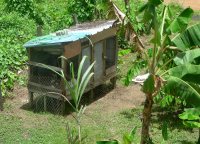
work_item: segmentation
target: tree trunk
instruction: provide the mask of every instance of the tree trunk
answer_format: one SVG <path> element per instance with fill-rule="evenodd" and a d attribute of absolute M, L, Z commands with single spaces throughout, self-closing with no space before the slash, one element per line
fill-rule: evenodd
<path fill-rule="evenodd" d="M 42 25 L 37 25 L 37 32 L 36 30 L 37 36 L 42 36 Z"/>
<path fill-rule="evenodd" d="M 151 141 L 149 131 L 150 124 L 151 118 L 151 114 L 153 102 L 152 94 L 146 94 L 146 98 L 143 112 L 142 126 L 141 137 L 141 144 L 147 144 Z"/>

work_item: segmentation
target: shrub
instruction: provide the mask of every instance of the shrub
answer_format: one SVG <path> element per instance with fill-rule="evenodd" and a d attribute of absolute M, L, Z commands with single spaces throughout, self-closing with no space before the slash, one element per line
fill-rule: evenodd
<path fill-rule="evenodd" d="M 4 15 L 0 18 L 0 30 L 1 28 L 0 35 L 0 67 L 1 65 L 0 72 L 0 78 L 2 81 L 3 94 L 5 97 L 5 89 L 12 89 L 15 80 L 20 79 L 17 75 L 17 73 L 22 67 L 25 63 L 27 59 L 25 48 L 23 48 L 23 44 L 29 39 L 32 37 L 35 31 L 35 27 L 34 22 L 25 17 L 24 18 L 20 17 L 17 13 L 12 13 Z"/>

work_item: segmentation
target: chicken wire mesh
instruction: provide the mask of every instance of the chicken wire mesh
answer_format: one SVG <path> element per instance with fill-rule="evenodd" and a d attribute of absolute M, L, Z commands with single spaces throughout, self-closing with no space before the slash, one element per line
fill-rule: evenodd
<path fill-rule="evenodd" d="M 51 97 L 49 93 L 40 93 L 34 92 L 33 94 L 33 98 L 32 107 L 35 113 L 36 112 L 49 112 L 55 114 L 62 114 L 64 113 L 64 109 L 65 103 L 63 98 L 58 95 L 54 94 L 53 95 L 54 97 Z M 56 96 L 60 98 L 61 99 L 55 98 L 55 97 Z"/>
<path fill-rule="evenodd" d="M 36 83 L 36 84 L 40 84 L 42 86 L 48 87 L 50 88 L 61 89 L 61 77 L 57 74 L 51 70 L 47 68 L 31 65 L 29 67 L 30 71 L 29 76 L 29 82 Z"/>
<path fill-rule="evenodd" d="M 69 111 L 65 109 L 70 109 L 67 105 L 62 96 L 61 97 L 62 91 L 62 85 L 60 76 L 59 76 L 52 71 L 48 69 L 41 67 L 30 65 L 29 68 L 30 68 L 29 81 L 28 87 L 29 91 L 33 98 L 31 103 L 32 107 L 35 112 L 50 112 L 54 114 L 63 114 L 67 111 Z M 91 95 L 91 91 L 84 94 L 84 97 L 81 104 L 85 104 L 90 103 L 95 100 L 107 94 L 113 87 L 113 86 L 110 82 L 104 83 L 105 83 L 101 85 L 95 88 L 94 88 L 92 96 Z"/>
<path fill-rule="evenodd" d="M 33 99 L 31 101 L 31 105 L 34 111 L 37 112 L 47 111 L 55 114 L 59 114 L 63 113 L 64 105 L 63 101 L 63 97 L 61 96 L 62 92 L 62 89 L 61 80 L 60 76 L 51 70 L 47 68 L 41 67 L 34 65 L 29 65 L 29 71 L 30 69 L 29 78 L 29 82 L 28 86 L 29 92 L 31 95 Z"/>

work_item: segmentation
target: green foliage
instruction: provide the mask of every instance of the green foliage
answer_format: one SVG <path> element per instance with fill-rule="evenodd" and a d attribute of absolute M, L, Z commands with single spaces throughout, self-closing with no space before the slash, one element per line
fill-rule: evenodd
<path fill-rule="evenodd" d="M 95 19 L 113 19 L 114 16 L 112 12 L 113 12 L 112 3 L 108 0 L 96 0 L 95 11 L 96 11 L 95 15 Z"/>
<path fill-rule="evenodd" d="M 186 29 L 191 18 L 193 14 L 193 10 L 191 8 L 187 8 L 183 10 L 178 17 L 177 17 L 172 21 L 167 30 L 168 31 L 169 31 L 173 33 L 179 32 L 179 33 Z"/>
<path fill-rule="evenodd" d="M 185 98 L 181 95 L 180 96 L 176 95 L 175 96 L 170 94 L 169 94 L 162 89 L 159 93 L 154 99 L 154 102 L 158 104 L 160 104 L 158 105 L 162 108 L 164 108 L 168 110 L 175 111 L 173 110 L 178 110 L 184 106 L 186 106 Z"/>
<path fill-rule="evenodd" d="M 145 69 L 143 68 L 146 68 L 147 64 L 147 62 L 148 61 L 139 59 L 135 61 L 134 61 L 131 67 L 128 71 L 124 79 L 124 84 L 127 86 L 131 83 L 133 78 L 139 74 L 140 74 L 141 71 Z"/>
<path fill-rule="evenodd" d="M 77 16 L 78 21 L 80 22 L 89 21 L 87 20 L 92 20 L 94 16 L 95 8 L 95 1 L 91 0 L 70 0 L 69 2 L 68 0 L 68 5 L 67 10 L 68 8 L 69 13 L 74 14 L 72 15 Z"/>
<path fill-rule="evenodd" d="M 131 132 L 128 134 L 124 134 L 122 142 L 121 142 L 117 140 L 103 141 L 99 141 L 95 143 L 97 144 L 121 144 L 119 143 L 124 144 L 134 144 L 135 142 L 135 138 L 137 127 L 136 127 L 134 128 L 133 128 Z"/>
<path fill-rule="evenodd" d="M 172 52 L 169 48 L 181 48 L 180 45 L 183 39 L 178 39 L 178 43 L 173 47 L 175 45 L 172 43 L 173 39 L 173 33 L 178 33 L 178 37 L 183 33 L 185 33 L 186 37 L 182 37 L 187 39 L 187 38 L 191 37 L 191 39 L 195 40 L 197 45 L 199 40 L 195 37 L 199 34 L 198 27 L 196 32 L 193 26 L 191 33 L 188 34 L 186 29 L 191 18 L 193 13 L 193 10 L 189 8 L 184 9 L 179 15 L 175 16 L 171 13 L 171 7 L 167 6 L 162 6 L 162 12 L 158 14 L 158 6 L 162 4 L 163 0 L 149 0 L 141 7 L 140 11 L 143 15 L 143 22 L 149 24 L 150 28 L 154 33 L 153 37 L 150 42 L 153 46 L 152 51 L 152 55 L 149 55 L 147 50 L 144 49 L 142 55 L 148 63 L 148 71 L 150 75 L 144 83 L 143 90 L 146 95 L 146 102 L 144 106 L 144 110 L 143 115 L 144 119 L 142 128 L 141 139 L 141 143 L 145 144 L 147 139 L 151 139 L 149 136 L 149 121 L 152 119 L 148 116 L 152 114 L 151 113 L 153 97 L 160 93 L 164 86 L 164 92 L 168 97 L 170 99 L 164 99 L 168 102 L 172 102 L 171 96 L 175 96 L 182 97 L 187 103 L 187 105 L 194 106 L 199 106 L 200 102 L 199 91 L 199 70 L 199 63 L 195 63 L 196 65 L 189 63 L 195 59 L 195 56 L 185 60 L 191 60 L 188 62 L 178 66 L 174 65 L 168 66 L 168 64 L 174 59 L 171 57 L 166 61 L 163 55 L 168 52 L 173 54 L 173 56 L 177 55 L 177 51 Z M 180 63 L 180 59 L 175 59 L 175 61 Z M 192 48 L 190 47 L 181 50 L 184 50 L 182 51 Z"/>
<path fill-rule="evenodd" d="M 200 107 L 196 107 L 198 108 L 191 108 L 185 109 L 183 113 L 179 115 L 179 118 L 185 121 L 183 122 L 186 126 L 194 128 L 200 128 Z"/>
<path fill-rule="evenodd" d="M 35 20 L 36 23 L 40 25 L 43 25 L 44 23 L 42 17 L 43 13 L 40 8 L 39 10 L 36 4 L 37 1 L 35 0 L 4 0 L 4 1 L 6 5 L 6 10 L 9 12 L 17 12 L 22 16 L 26 15 L 32 19 Z"/>
<path fill-rule="evenodd" d="M 164 90 L 162 89 L 158 96 L 154 99 L 160 104 L 161 107 L 168 108 L 173 108 L 177 109 L 181 107 L 186 106 L 186 101 L 188 105 L 196 103 L 198 105 L 199 100 L 198 95 L 198 89 L 199 89 L 197 85 L 191 84 L 191 82 L 194 83 L 198 84 L 199 82 L 199 75 L 198 71 L 199 67 L 199 61 L 196 60 L 198 60 L 200 56 L 199 51 L 200 53 L 199 49 L 191 49 L 193 50 L 189 50 L 182 52 L 178 53 L 176 57 L 173 60 L 177 66 L 168 70 L 169 74 L 172 76 L 179 77 L 177 78 L 169 78 Z M 196 92 L 197 96 L 194 96 Z M 180 78 L 182 79 L 177 79 Z"/>
<path fill-rule="evenodd" d="M 130 13 L 128 13 L 128 16 L 132 25 L 133 26 L 135 31 L 137 32 L 135 33 L 141 34 L 146 32 L 147 30 L 147 26 L 143 23 L 140 21 L 140 16 L 139 18 L 138 12 L 140 8 L 144 3 L 142 0 L 130 0 L 130 7 L 127 8 L 127 10 L 130 9 Z"/>
<path fill-rule="evenodd" d="M 67 124 L 67 136 L 68 144 L 78 144 L 78 136 L 76 131 L 70 127 L 68 123 Z"/>
<path fill-rule="evenodd" d="M 5 91 L 12 89 L 15 81 L 21 81 L 21 77 L 19 77 L 18 72 L 22 70 L 24 65 L 27 60 L 26 48 L 23 48 L 23 44 L 32 38 L 36 35 L 36 25 L 40 24 L 40 19 L 36 19 L 36 17 L 42 18 L 44 33 L 48 33 L 53 32 L 60 29 L 66 28 L 72 24 L 72 19 L 68 12 L 66 8 L 67 4 L 66 0 L 59 0 L 55 2 L 54 0 L 41 0 L 43 1 L 35 0 L 25 0 L 21 1 L 17 0 L 13 1 L 13 0 L 0 1 L 0 30 L 1 28 L 0 35 L 0 78 L 2 81 L 2 85 L 3 95 L 6 96 Z"/>
<path fill-rule="evenodd" d="M 44 26 L 43 24 L 44 33 L 49 34 L 51 32 L 55 32 L 55 31 L 63 29 L 68 27 L 72 25 L 73 24 L 72 15 L 69 13 L 67 8 L 68 2 L 64 0 L 54 1 L 44 0 L 46 1 L 42 2 L 39 6 L 41 10 L 42 9 L 45 14 L 44 16 L 43 14 Z"/>
<path fill-rule="evenodd" d="M 200 29 L 200 23 L 198 23 L 198 24 L 190 26 L 190 27 L 183 32 L 179 34 L 172 39 L 172 41 L 177 48 L 178 49 L 182 51 L 188 50 L 193 47 L 199 47 L 200 45 L 200 35 L 199 37 Z"/>
<path fill-rule="evenodd" d="M 126 29 L 124 25 L 121 25 L 119 28 L 119 30 L 117 34 L 118 36 L 117 35 L 118 44 L 121 49 L 125 49 L 129 48 L 129 46 L 128 42 L 125 37 L 125 35 Z"/>
<path fill-rule="evenodd" d="M 130 144 L 134 143 L 135 139 L 135 138 L 137 127 L 133 128 L 131 132 L 128 134 L 124 134 L 123 139 L 123 144 Z"/>
<path fill-rule="evenodd" d="M 188 51 L 177 54 L 177 55 L 174 59 L 175 64 L 178 65 L 182 65 L 186 63 L 195 63 L 193 64 L 197 63 L 198 65 L 198 62 L 196 61 L 200 56 L 200 49 L 191 49 L 193 50 L 188 50 Z"/>
<path fill-rule="evenodd" d="M 118 52 L 118 56 L 121 57 L 126 55 L 130 53 L 131 53 L 131 49 L 124 49 L 126 50 L 121 50 Z"/>
<path fill-rule="evenodd" d="M 80 102 L 87 86 L 94 73 L 92 72 L 91 71 L 95 63 L 94 61 L 89 67 L 88 67 L 84 73 L 83 72 L 83 67 L 86 60 L 87 56 L 84 56 L 81 61 L 78 68 L 78 72 L 77 77 L 75 75 L 74 66 L 72 62 L 70 64 L 70 69 L 71 79 L 69 80 L 67 80 L 62 69 L 61 72 L 58 72 L 51 68 L 47 65 L 43 64 L 39 64 L 46 68 L 51 70 L 61 77 L 64 81 L 65 90 L 69 92 L 69 95 L 73 101 L 73 103 L 70 102 L 64 95 L 60 94 L 59 95 L 63 96 L 63 97 L 70 105 L 74 110 L 76 114 L 74 117 L 77 123 L 78 129 L 78 139 L 80 144 L 82 140 L 81 133 L 81 118 L 86 108 L 85 106 L 80 106 Z M 64 57 L 60 57 L 63 59 L 68 60 Z M 73 142 L 73 140 L 71 144 L 75 144 Z"/>
<path fill-rule="evenodd" d="M 180 78 L 186 81 L 191 82 L 198 84 L 200 84 L 200 78 L 198 76 L 200 73 L 200 65 L 186 64 L 178 66 L 177 66 L 168 70 L 169 75 L 172 76 L 179 78 Z"/>
<path fill-rule="evenodd" d="M 66 100 L 72 107 L 75 111 L 75 112 L 80 113 L 84 111 L 84 107 L 80 107 L 80 102 L 84 92 L 91 78 L 94 74 L 95 73 L 91 72 L 92 69 L 95 63 L 94 61 L 89 67 L 88 67 L 84 73 L 83 72 L 83 68 L 85 61 L 87 57 L 88 56 L 84 56 L 81 61 L 78 68 L 78 73 L 76 78 L 75 73 L 73 63 L 70 63 L 70 67 L 71 79 L 68 81 L 65 76 L 63 70 L 60 71 L 62 72 L 58 72 L 51 68 L 47 65 L 43 64 L 39 64 L 46 68 L 51 70 L 60 76 L 64 81 L 65 86 L 64 84 L 66 90 L 69 91 L 69 94 L 71 98 L 72 99 L 74 104 L 72 104 L 64 95 L 64 97 Z M 62 59 L 66 59 L 67 60 L 65 57 L 61 57 Z"/>
<path fill-rule="evenodd" d="M 148 93 L 146 94 L 150 93 L 153 93 L 155 90 L 154 84 L 155 85 L 154 77 L 151 73 L 148 78 L 144 81 L 143 89 L 142 89 L 144 93 Z"/>
<path fill-rule="evenodd" d="M 172 77 L 168 78 L 167 84 L 165 86 L 165 93 L 171 95 L 175 96 L 176 97 L 182 97 L 187 103 L 187 105 L 194 106 L 198 106 L 200 101 L 200 96 L 198 91 L 190 84 L 179 78 L 171 76 Z"/>
<path fill-rule="evenodd" d="M 168 139 L 168 123 L 165 121 L 164 120 L 162 127 L 162 135 L 164 140 L 167 141 Z"/>
<path fill-rule="evenodd" d="M 25 17 L 21 17 L 16 13 L 11 13 L 0 17 L 0 30 L 1 28 L 0 35 L 0 67 L 1 65 L 0 72 L 0 79 L 2 80 L 2 84 L 3 94 L 5 97 L 5 92 L 6 88 L 8 89 L 12 89 L 15 81 L 19 79 L 19 75 L 18 77 L 17 72 L 21 70 L 22 67 L 25 63 L 27 59 L 26 52 L 24 48 L 22 46 L 25 42 L 31 38 L 34 33 L 34 26 L 35 28 L 34 22 Z"/>

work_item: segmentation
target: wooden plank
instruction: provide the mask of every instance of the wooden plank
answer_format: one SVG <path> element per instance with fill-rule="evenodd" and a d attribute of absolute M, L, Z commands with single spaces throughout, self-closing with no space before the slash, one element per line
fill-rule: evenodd
<path fill-rule="evenodd" d="M 106 40 L 104 38 L 103 43 L 103 52 L 102 56 L 103 64 L 103 75 L 106 75 Z"/>
<path fill-rule="evenodd" d="M 60 93 L 63 92 L 59 89 L 54 88 L 49 86 L 45 86 L 37 83 L 32 82 L 28 82 L 28 87 L 30 90 L 31 91 L 32 91 L 31 86 L 33 86 L 38 87 L 38 91 L 40 91 L 41 88 L 41 91 L 44 91 L 44 89 L 50 91 L 48 92 L 53 92 L 51 91 Z"/>
<path fill-rule="evenodd" d="M 30 62 L 29 60 L 28 65 L 30 65 L 34 66 L 48 69 L 49 68 L 46 68 L 43 64 L 31 61 Z M 58 67 L 47 65 L 45 66 L 47 66 L 51 69 L 52 69 L 56 71 L 62 71 L 62 69 Z"/>
<path fill-rule="evenodd" d="M 94 87 L 95 79 L 94 74 L 91 79 L 90 88 L 91 86 L 90 100 L 91 101 L 93 101 L 94 97 Z M 94 45 L 92 45 L 94 44 L 90 45 L 91 51 L 91 63 L 93 63 L 95 58 L 94 55 Z M 94 67 L 93 65 L 92 72 L 94 72 Z"/>
<path fill-rule="evenodd" d="M 64 57 L 69 58 L 71 58 L 75 56 L 80 54 L 81 52 L 81 43 L 79 39 L 78 41 L 77 41 L 70 43 L 69 44 L 64 46 Z"/>
<path fill-rule="evenodd" d="M 47 109 L 47 98 L 45 94 L 44 99 L 44 110 L 46 113 Z"/>
<path fill-rule="evenodd" d="M 61 61 L 61 68 L 63 69 L 64 77 L 65 75 L 65 80 L 62 78 L 60 83 L 62 91 L 62 94 L 66 96 L 65 83 L 65 82 L 67 75 L 67 64 L 66 60 L 62 58 Z"/>
<path fill-rule="evenodd" d="M 118 51 L 119 51 L 119 44 L 118 44 L 118 41 L 116 37 L 116 45 L 115 46 L 116 46 L 116 51 L 115 51 L 116 53 L 115 52 L 116 56 L 115 56 L 115 64 L 117 65 L 118 62 Z M 117 67 L 117 66 L 116 66 Z"/>
<path fill-rule="evenodd" d="M 30 107 L 33 108 L 33 91 L 32 93 L 29 89 L 28 93 L 29 95 L 29 99 Z"/>
<path fill-rule="evenodd" d="M 103 41 L 101 41 L 97 43 L 94 45 L 94 58 L 95 62 L 94 69 L 94 79 L 96 81 L 94 82 L 99 81 L 104 74 L 103 65 Z"/>

